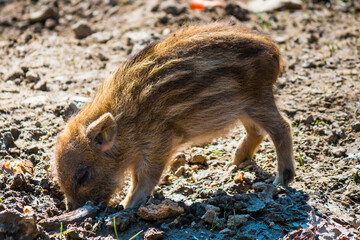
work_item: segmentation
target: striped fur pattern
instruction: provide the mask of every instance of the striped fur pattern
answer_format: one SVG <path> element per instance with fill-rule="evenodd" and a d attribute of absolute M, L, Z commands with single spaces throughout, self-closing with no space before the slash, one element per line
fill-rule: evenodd
<path fill-rule="evenodd" d="M 67 199 L 69 208 L 79 207 L 88 200 L 101 201 L 108 201 L 112 194 L 119 189 L 125 171 L 130 170 L 132 178 L 132 186 L 123 204 L 128 207 L 135 207 L 144 202 L 158 182 L 164 169 L 173 155 L 183 146 L 202 143 L 228 133 L 240 120 L 246 128 L 247 133 L 237 149 L 233 163 L 237 165 L 244 161 L 253 157 L 265 135 L 269 134 L 276 148 L 278 163 L 278 171 L 275 184 L 288 185 L 293 179 L 295 171 L 292 150 L 292 137 L 290 125 L 279 112 L 275 104 L 272 87 L 282 69 L 282 60 L 278 47 L 268 36 L 239 27 L 220 24 L 185 27 L 161 41 L 152 43 L 117 69 L 108 79 L 104 80 L 92 101 L 86 105 L 78 114 L 69 120 L 65 129 L 59 137 L 56 147 L 55 170 L 57 180 Z"/>

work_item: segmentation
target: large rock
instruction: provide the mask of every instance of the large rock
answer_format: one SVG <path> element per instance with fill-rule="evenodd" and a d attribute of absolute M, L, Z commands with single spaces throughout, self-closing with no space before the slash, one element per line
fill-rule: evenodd
<path fill-rule="evenodd" d="M 5 210 L 0 213 L 0 239 L 10 239 L 27 240 L 31 240 L 36 238 L 39 234 L 36 224 L 36 218 L 34 214 L 21 214 L 14 210 Z"/>
<path fill-rule="evenodd" d="M 164 200 L 161 204 L 157 205 L 152 204 L 144 206 L 138 209 L 138 214 L 142 219 L 149 220 L 156 220 L 165 219 L 169 218 L 176 217 L 184 213 L 184 209 L 175 203 L 168 200 Z"/>
<path fill-rule="evenodd" d="M 240 215 L 231 215 L 228 217 L 227 226 L 230 228 L 235 228 L 243 224 L 247 221 L 250 216 L 251 215 L 246 214 L 242 214 Z"/>

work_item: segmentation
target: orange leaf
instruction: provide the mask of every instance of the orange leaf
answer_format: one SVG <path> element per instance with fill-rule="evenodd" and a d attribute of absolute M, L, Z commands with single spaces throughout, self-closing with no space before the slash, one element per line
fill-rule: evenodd
<path fill-rule="evenodd" d="M 242 172 L 238 172 L 234 178 L 232 179 L 236 182 L 234 183 L 239 183 L 243 182 L 244 178 L 243 180 L 243 176 Z"/>
<path fill-rule="evenodd" d="M 224 6 L 223 2 L 219 1 L 201 0 L 192 0 L 190 3 L 190 10 L 205 10 L 206 7 L 213 7 L 220 6 Z"/>

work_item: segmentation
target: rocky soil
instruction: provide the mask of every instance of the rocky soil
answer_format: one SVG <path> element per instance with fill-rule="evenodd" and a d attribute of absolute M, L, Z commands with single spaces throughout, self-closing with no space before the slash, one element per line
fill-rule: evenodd
<path fill-rule="evenodd" d="M 237 1 L 223 0 L 223 6 L 209 7 L 203 10 L 190 10 L 188 0 L 159 1 L 101 0 L 86 1 L 74 0 L 55 1 L 51 0 L 0 1 L 0 217 L 0 239 L 222 239 L 360 239 L 360 81 L 359 77 L 360 57 L 360 3 L 355 0 L 307 0 L 301 4 L 288 4 L 274 11 L 260 12 L 247 11 Z M 54 144 L 58 133 L 64 126 L 68 117 L 91 97 L 102 79 L 108 76 L 120 63 L 152 41 L 161 38 L 183 25 L 223 21 L 268 33 L 278 43 L 285 60 L 285 69 L 276 86 L 276 94 L 279 106 L 292 122 L 294 138 L 294 155 L 297 162 L 297 177 L 288 189 L 271 185 L 276 169 L 275 151 L 270 140 L 264 141 L 254 159 L 237 168 L 228 167 L 237 144 L 245 133 L 240 125 L 229 137 L 217 139 L 205 146 L 195 146 L 177 154 L 171 167 L 146 205 L 138 210 L 124 211 L 120 203 L 123 193 L 116 195 L 111 206 L 89 204 L 73 212 L 66 212 L 63 195 L 51 177 L 50 163 L 54 156 Z"/>

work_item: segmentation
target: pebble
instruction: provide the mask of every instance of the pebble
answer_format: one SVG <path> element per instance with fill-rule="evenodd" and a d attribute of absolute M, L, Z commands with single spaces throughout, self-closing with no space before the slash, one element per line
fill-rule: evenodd
<path fill-rule="evenodd" d="M 19 78 L 23 76 L 23 72 L 21 68 L 16 68 L 12 69 L 11 71 L 9 71 L 7 75 L 5 75 L 4 79 L 7 80 L 16 80 L 14 79 Z"/>
<path fill-rule="evenodd" d="M 186 167 L 182 166 L 173 174 L 177 177 L 179 177 L 184 174 L 185 170 L 185 168 Z"/>
<path fill-rule="evenodd" d="M 36 90 L 47 91 L 49 90 L 47 86 L 47 83 L 45 79 L 43 79 L 39 81 L 34 85 L 34 89 Z"/>
<path fill-rule="evenodd" d="M 50 18 L 46 20 L 45 23 L 45 27 L 49 29 L 51 29 L 55 28 L 55 27 L 57 23 L 54 19 Z"/>
<path fill-rule="evenodd" d="M 37 95 L 39 96 L 30 97 L 24 100 L 22 103 L 26 106 L 30 108 L 34 108 L 44 106 L 46 104 L 48 104 L 47 97 L 43 95 Z"/>
<path fill-rule="evenodd" d="M 164 239 L 165 236 L 165 232 L 157 229 L 155 228 L 150 228 L 145 232 L 144 236 L 144 240 L 159 240 Z"/>
<path fill-rule="evenodd" d="M 205 213 L 201 218 L 203 221 L 209 224 L 212 224 L 217 217 L 219 216 L 220 212 L 220 208 L 209 204 L 205 206 L 206 213 L 205 211 Z"/>
<path fill-rule="evenodd" d="M 196 155 L 194 156 L 190 159 L 191 164 L 192 163 L 197 164 L 205 164 L 206 162 L 206 157 L 202 155 Z"/>
<path fill-rule="evenodd" d="M 75 36 L 77 39 L 81 39 L 86 37 L 92 34 L 92 31 L 89 25 L 85 22 L 80 21 L 74 25 L 73 25 L 72 29 L 75 34 Z"/>
<path fill-rule="evenodd" d="M 109 57 L 105 54 L 103 52 L 99 52 L 97 55 L 98 58 L 102 61 L 108 61 L 109 59 Z"/>
<path fill-rule="evenodd" d="M 175 172 L 176 171 L 182 166 L 184 166 L 186 163 L 186 156 L 183 154 L 181 154 L 176 156 L 174 161 L 172 163 L 171 167 L 171 171 Z"/>
<path fill-rule="evenodd" d="M 4 138 L 3 136 L 3 141 L 5 146 L 5 150 L 6 149 L 12 148 L 17 146 L 16 145 L 14 141 L 14 139 L 11 133 L 5 133 Z"/>
<path fill-rule="evenodd" d="M 356 122 L 351 125 L 352 130 L 356 132 L 360 131 L 360 122 Z"/>
<path fill-rule="evenodd" d="M 109 32 L 98 32 L 91 35 L 91 40 L 95 42 L 96 43 L 105 43 L 109 41 L 112 37 L 112 34 Z"/>
<path fill-rule="evenodd" d="M 33 154 L 38 154 L 39 150 L 40 150 L 39 147 L 38 147 L 34 145 L 27 147 L 25 151 L 26 153 L 30 155 Z"/>
<path fill-rule="evenodd" d="M 270 12 L 275 10 L 286 9 L 291 9 L 293 10 L 302 8 L 302 1 L 300 0 L 285 0 L 281 1 L 275 0 L 269 0 L 265 1 L 261 0 L 254 0 L 250 1 L 245 5 L 247 10 L 251 11 L 252 12 Z"/>
<path fill-rule="evenodd" d="M 174 16 L 178 16 L 186 12 L 187 8 L 185 6 L 177 5 L 170 5 L 165 7 L 164 6 L 163 10 L 165 13 L 170 14 Z"/>
<path fill-rule="evenodd" d="M 26 80 L 29 82 L 37 82 L 39 79 L 39 75 L 33 71 L 32 70 L 28 70 L 30 71 L 26 72 Z"/>
<path fill-rule="evenodd" d="M 78 108 L 74 102 L 71 102 L 64 110 L 64 117 L 65 119 L 69 119 L 70 117 L 78 112 L 79 112 L 80 109 Z"/>
<path fill-rule="evenodd" d="M 247 221 L 250 216 L 251 215 L 246 214 L 243 214 L 239 215 L 231 215 L 228 217 L 227 226 L 229 228 L 234 228 L 239 226 L 243 224 Z"/>
<path fill-rule="evenodd" d="M 14 140 L 17 140 L 19 137 L 21 133 L 21 131 L 17 128 L 13 127 L 10 129 L 11 135 L 12 135 Z"/>
<path fill-rule="evenodd" d="M 180 207 L 177 203 L 167 200 L 164 200 L 161 204 L 157 205 L 151 204 L 139 208 L 137 212 L 140 217 L 145 220 L 151 220 L 149 221 L 164 219 L 175 217 L 180 215 L 184 212 L 184 208 Z"/>
<path fill-rule="evenodd" d="M 32 31 L 35 33 L 40 33 L 43 27 L 42 23 L 40 22 L 36 23 L 32 26 Z"/>
<path fill-rule="evenodd" d="M 225 12 L 227 15 L 231 15 L 235 17 L 241 21 L 247 20 L 248 18 L 246 13 L 239 5 L 231 3 L 230 3 L 225 6 Z"/>
<path fill-rule="evenodd" d="M 11 185 L 11 189 L 19 191 L 26 190 L 26 188 L 28 184 L 25 178 L 24 174 L 20 173 L 16 173 L 13 179 L 13 181 Z"/>
<path fill-rule="evenodd" d="M 236 232 L 228 228 L 226 228 L 222 230 L 218 233 L 228 236 L 233 236 L 237 233 Z"/>
<path fill-rule="evenodd" d="M 49 179 L 45 178 L 44 178 L 40 180 L 40 183 L 39 183 L 42 188 L 45 189 L 49 190 L 50 188 L 50 183 Z"/>
<path fill-rule="evenodd" d="M 346 192 L 345 190 L 344 195 L 348 196 L 355 201 L 359 201 L 360 199 L 360 189 L 359 185 L 351 184 L 346 187 Z"/>
<path fill-rule="evenodd" d="M 37 127 L 41 127 L 41 122 L 37 121 L 35 123 L 36 128 Z"/>
<path fill-rule="evenodd" d="M 309 125 L 314 122 L 314 117 L 312 115 L 308 115 L 310 116 L 306 117 L 305 122 L 306 125 Z"/>
<path fill-rule="evenodd" d="M 38 11 L 34 12 L 30 14 L 29 20 L 31 23 L 42 22 L 46 20 L 46 19 L 53 18 L 57 18 L 58 16 L 58 9 L 54 7 L 50 7 L 48 6 L 43 8 Z"/>
<path fill-rule="evenodd" d="M 342 157 L 346 155 L 346 149 L 342 147 L 336 147 L 338 148 L 333 148 L 332 150 L 333 156 L 337 158 Z"/>
<path fill-rule="evenodd" d="M 256 180 L 256 177 L 254 173 L 246 172 L 244 172 L 243 175 L 243 179 L 246 183 L 251 184 Z"/>

